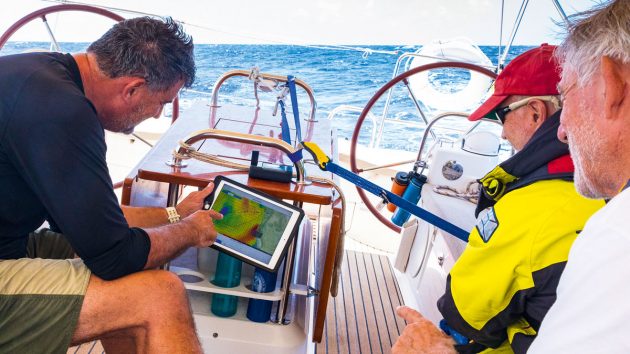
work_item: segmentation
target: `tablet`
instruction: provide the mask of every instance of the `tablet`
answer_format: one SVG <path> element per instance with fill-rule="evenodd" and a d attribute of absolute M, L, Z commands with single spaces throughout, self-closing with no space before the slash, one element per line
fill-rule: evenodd
<path fill-rule="evenodd" d="M 205 200 L 203 208 L 215 210 L 223 215 L 223 219 L 213 221 L 218 235 L 212 247 L 253 265 L 271 271 L 276 271 L 292 239 L 297 232 L 304 215 L 301 209 L 276 198 L 219 175 L 214 181 L 215 187 L 213 191 Z"/>

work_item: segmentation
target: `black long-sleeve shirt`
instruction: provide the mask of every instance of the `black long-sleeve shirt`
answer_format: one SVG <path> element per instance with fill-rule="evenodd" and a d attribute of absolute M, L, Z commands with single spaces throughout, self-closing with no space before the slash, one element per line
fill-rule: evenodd
<path fill-rule="evenodd" d="M 25 257 L 27 236 L 47 219 L 53 222 L 68 239 L 76 252 L 95 275 L 105 279 L 114 279 L 141 270 L 146 263 L 150 247 L 150 241 L 145 231 L 138 228 L 129 228 L 114 193 L 106 162 L 106 148 L 104 132 L 94 107 L 84 94 L 79 68 L 71 55 L 55 53 L 31 53 L 0 57 L 0 259 L 14 259 Z"/>

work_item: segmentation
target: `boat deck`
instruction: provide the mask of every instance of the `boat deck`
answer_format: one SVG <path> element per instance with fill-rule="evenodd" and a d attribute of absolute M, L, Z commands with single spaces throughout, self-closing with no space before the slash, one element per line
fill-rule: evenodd
<path fill-rule="evenodd" d="M 66 354 L 105 354 L 104 349 L 100 341 L 94 341 L 92 342 L 84 343 L 78 346 L 69 348 Z"/>
<path fill-rule="evenodd" d="M 403 304 L 400 290 L 394 277 L 393 270 L 386 256 L 372 253 L 345 251 L 342 272 L 342 279 L 337 297 L 330 298 L 325 326 L 325 337 L 321 343 L 317 344 L 316 353 L 320 354 L 347 353 L 390 353 L 392 346 L 405 326 L 404 321 L 395 315 L 395 309 Z"/>

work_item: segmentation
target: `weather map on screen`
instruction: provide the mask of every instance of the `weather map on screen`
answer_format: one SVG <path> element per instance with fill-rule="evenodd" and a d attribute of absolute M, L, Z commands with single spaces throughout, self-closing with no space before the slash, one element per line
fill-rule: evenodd
<path fill-rule="evenodd" d="M 269 255 L 273 254 L 290 219 L 290 214 L 282 210 L 276 210 L 273 206 L 265 205 L 254 197 L 245 196 L 242 192 L 226 184 L 220 192 L 211 208 L 223 215 L 223 219 L 213 221 L 217 232 L 257 249 Z"/>

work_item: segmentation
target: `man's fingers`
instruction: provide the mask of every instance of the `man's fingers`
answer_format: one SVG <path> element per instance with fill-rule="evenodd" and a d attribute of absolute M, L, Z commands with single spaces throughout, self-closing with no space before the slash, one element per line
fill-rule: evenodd
<path fill-rule="evenodd" d="M 205 188 L 198 192 L 200 193 L 200 194 L 204 196 L 204 197 L 208 195 L 214 190 L 214 186 L 213 182 L 210 182 Z"/>
<path fill-rule="evenodd" d="M 397 315 L 402 318 L 409 324 L 419 322 L 423 320 L 424 320 L 424 318 L 420 313 L 413 309 L 409 307 L 405 306 L 399 306 L 396 310 Z"/>
<path fill-rule="evenodd" d="M 211 218 L 215 220 L 219 220 L 223 218 L 223 215 L 220 213 L 216 211 L 212 210 L 209 210 L 207 211 Z"/>

